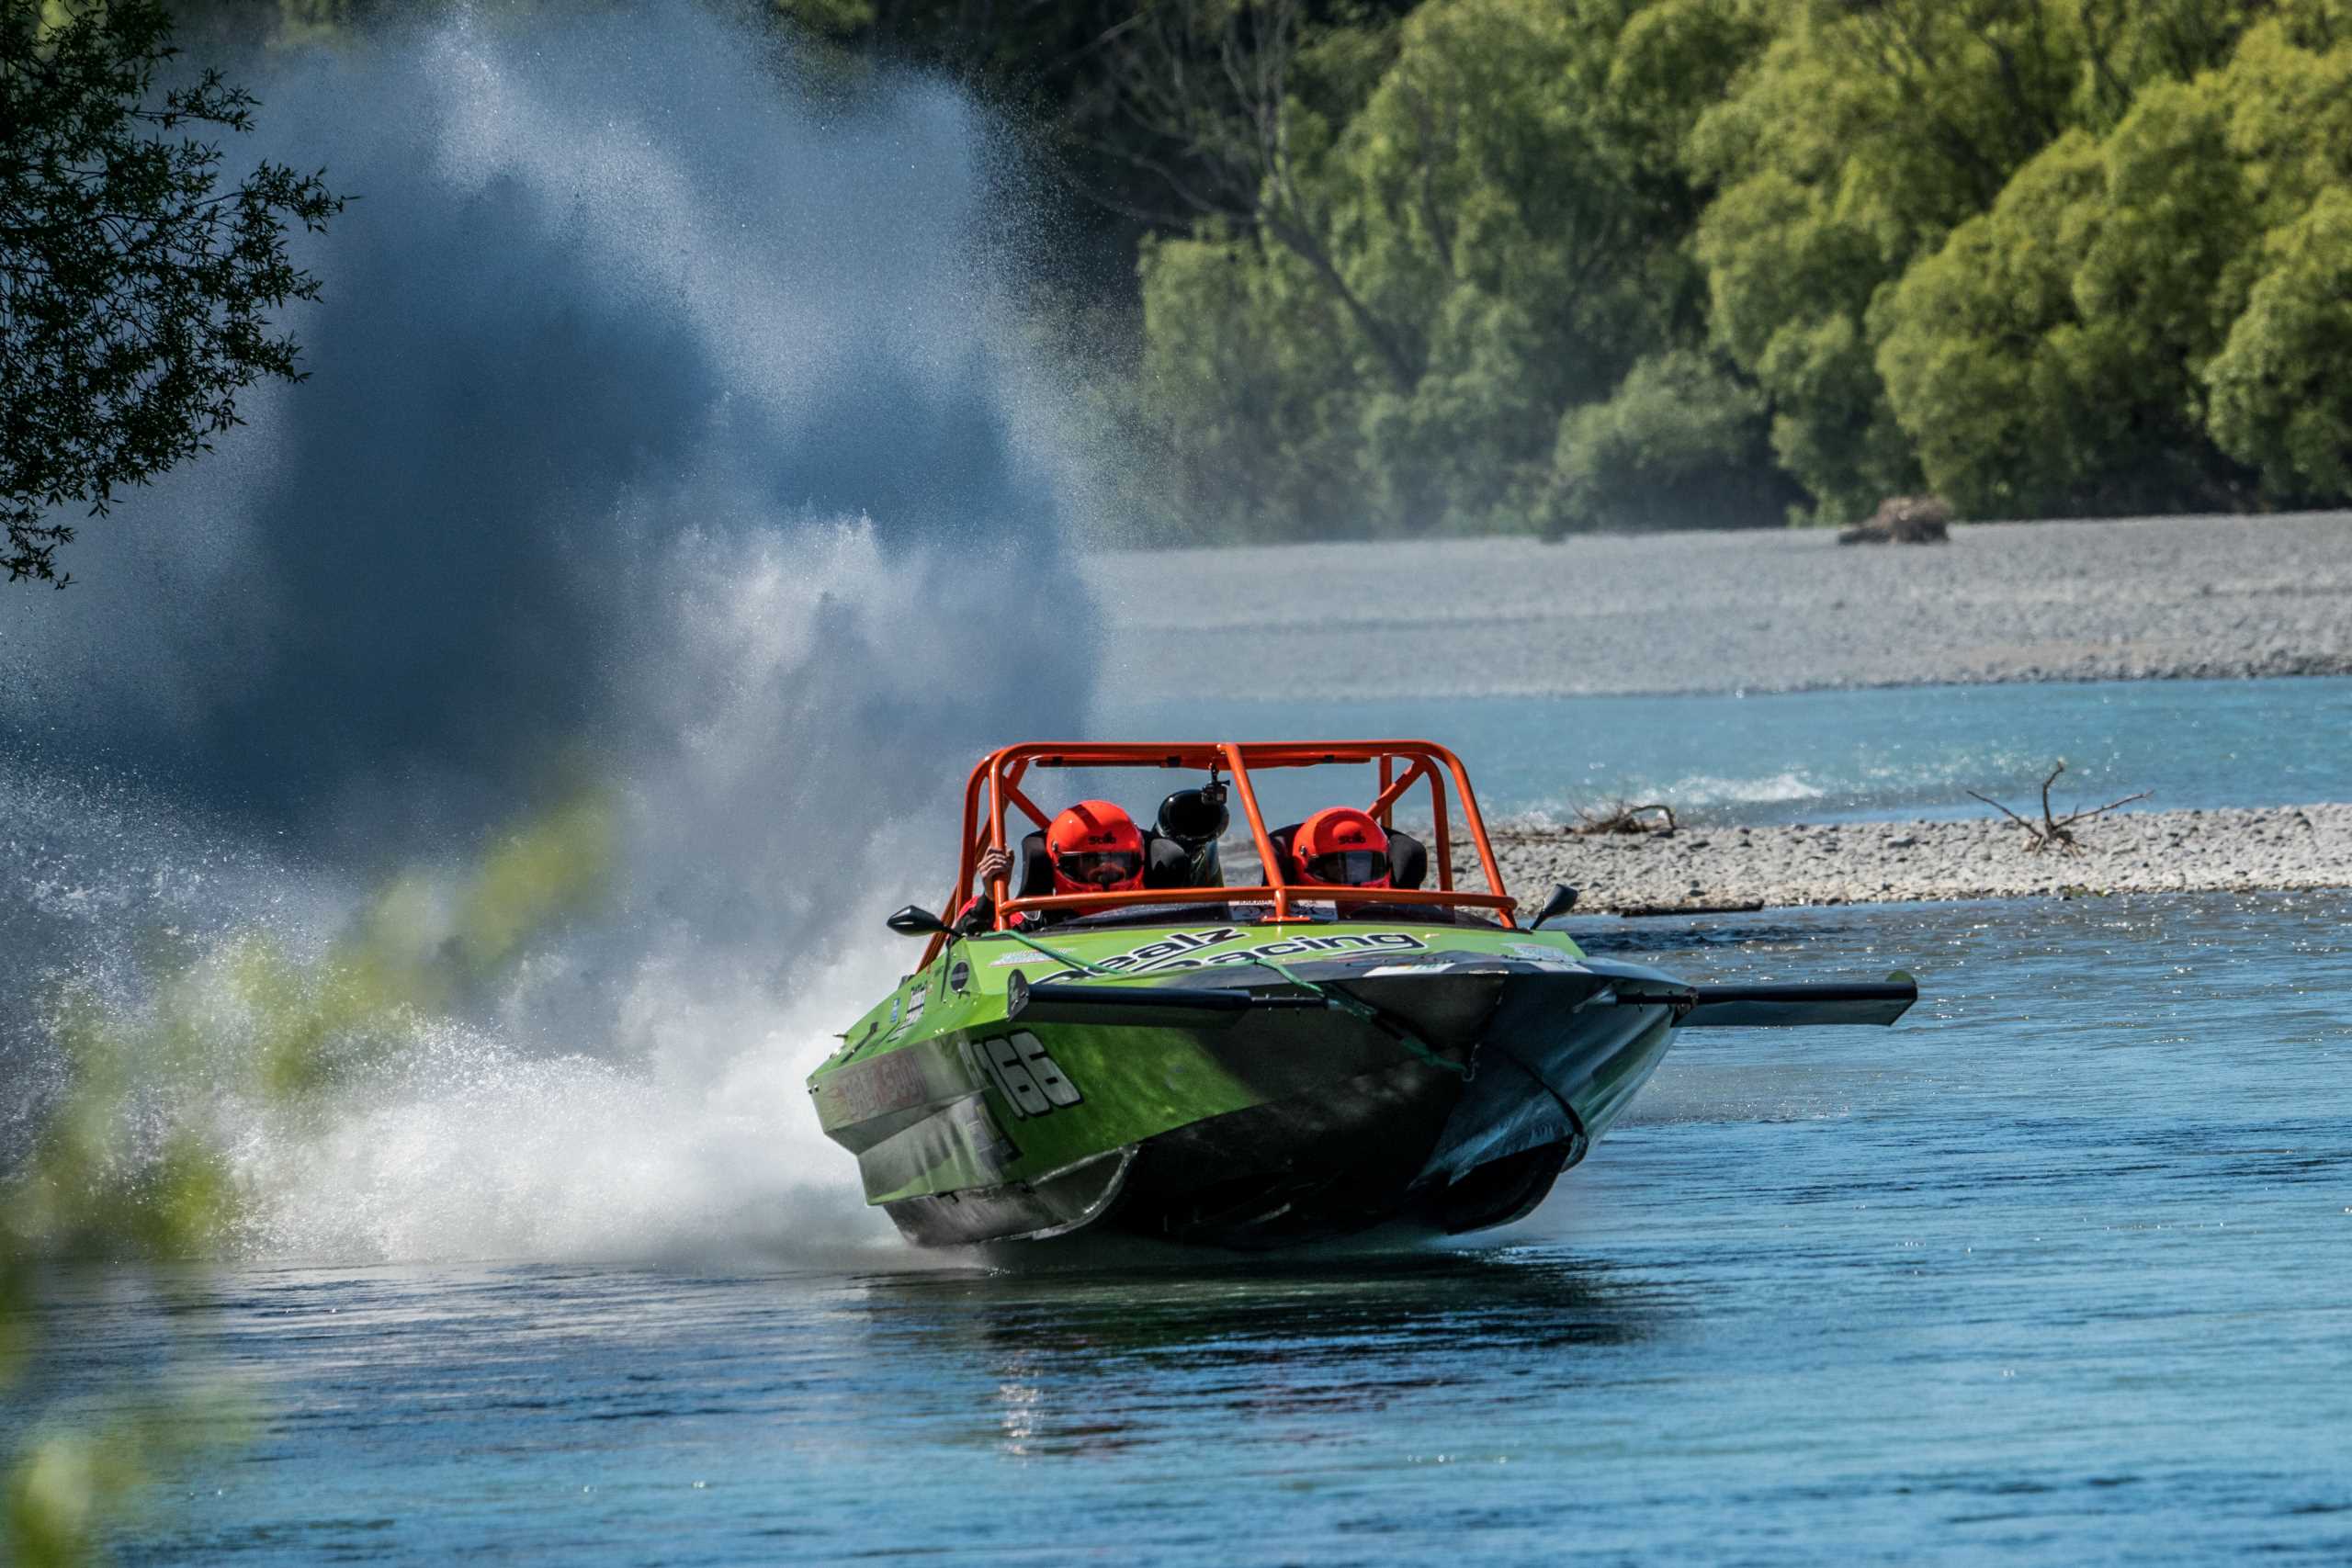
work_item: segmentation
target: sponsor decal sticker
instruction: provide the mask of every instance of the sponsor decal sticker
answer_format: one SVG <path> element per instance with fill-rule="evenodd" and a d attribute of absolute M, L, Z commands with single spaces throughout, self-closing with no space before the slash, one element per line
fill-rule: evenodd
<path fill-rule="evenodd" d="M 1125 972 L 1139 972 L 1190 966 L 1186 961 L 1202 951 L 1238 938 L 1242 934 L 1238 927 L 1226 926 L 1204 931 L 1180 931 L 1131 951 L 1097 961 L 1099 968 Z"/>
<path fill-rule="evenodd" d="M 1303 936 L 1270 943 L 1252 950 L 1253 954 L 1277 958 L 1295 955 L 1399 951 L 1427 951 L 1427 942 L 1408 932 L 1340 933 L 1326 936 Z M 1209 963 L 1248 962 L 1249 953 L 1222 954 Z"/>
<path fill-rule="evenodd" d="M 820 1092 L 835 1097 L 840 1122 L 852 1124 L 928 1102 L 931 1093 L 923 1068 L 913 1050 L 888 1054 L 855 1066 L 843 1068 L 820 1086 Z"/>
<path fill-rule="evenodd" d="M 1566 953 L 1558 950 L 1530 943 L 1507 943 L 1502 952 L 1512 958 L 1545 971 L 1559 973 L 1589 973 L 1585 965 L 1569 958 Z"/>
<path fill-rule="evenodd" d="M 1409 933 L 1388 931 L 1297 936 L 1243 950 L 1212 953 L 1207 951 L 1240 938 L 1241 928 L 1227 926 L 1203 931 L 1182 931 L 1130 951 L 1095 961 L 1096 969 L 1125 974 L 1169 973 L 1211 966 L 1250 964 L 1260 957 L 1278 959 L 1293 956 L 1427 951 L 1427 942 Z M 1080 974 L 1065 968 L 1046 978 L 1059 979 Z"/>

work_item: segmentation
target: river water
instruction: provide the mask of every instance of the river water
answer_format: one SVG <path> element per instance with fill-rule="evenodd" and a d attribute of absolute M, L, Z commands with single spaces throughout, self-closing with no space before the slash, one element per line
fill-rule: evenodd
<path fill-rule="evenodd" d="M 1923 1004 L 1896 1029 L 1685 1034 L 1634 1112 L 1527 1224 L 1466 1246 L 1252 1258 L 1072 1250 L 926 1258 L 886 1245 L 816 1267 L 739 1258 L 650 1265 L 226 1269 L 189 1283 L 198 1302 L 166 1313 L 102 1280 L 62 1282 L 78 1325 L 51 1371 L 59 1390 L 101 1389 L 164 1355 L 218 1360 L 251 1379 L 269 1416 L 257 1441 L 187 1465 L 119 1544 L 125 1562 L 440 1562 L 457 1556 L 602 1563 L 865 1560 L 1374 1562 L 1963 1561 L 2014 1551 L 2057 1562 L 2210 1560 L 2257 1551 L 2295 1562 L 2352 1554 L 2352 1136 L 2342 1089 L 2352 1057 L 2352 895 L 2174 897 L 1826 909 L 1658 924 L 1587 923 L 1590 945 L 1702 978 L 1918 973 Z"/>
<path fill-rule="evenodd" d="M 1970 812 L 2065 759 L 2080 791 L 2150 806 L 2352 799 L 2352 682 L 1918 688 L 1785 696 L 1378 698 L 1726 660 L 1803 608 L 1757 594 L 1758 539 L 1674 547 L 1717 558 L 1709 600 L 1638 550 L 1645 594 L 1498 660 L 1487 618 L 1383 567 L 1377 591 L 1421 612 L 1408 626 L 1341 595 L 1313 627 L 1319 665 L 1243 636 L 1286 585 L 1246 563 L 1221 577 L 1238 599 L 1144 588 L 1183 617 L 1159 680 L 1323 690 L 1348 702 L 1103 702 L 1102 620 L 1072 562 L 1098 500 L 1057 367 L 1031 363 L 1002 284 L 1055 234 L 1030 231 L 1006 142 L 984 113 L 929 81 L 779 81 L 763 42 L 686 0 L 494 25 L 459 9 L 363 51 L 295 48 L 237 73 L 267 108 L 254 147 L 366 198 L 305 244 L 327 293 L 292 321 L 316 374 L 91 529 L 70 592 L 26 599 L 0 640 L 0 1176 L 76 1077 L 75 1039 L 125 1041 L 120 1100 L 75 1129 L 91 1170 L 150 1170 L 188 1134 L 247 1200 L 229 1257 L 170 1280 L 107 1269 L 46 1280 L 37 1375 L 0 1393 L 0 1453 L 47 1423 L 94 1430 L 111 1408 L 184 1378 L 216 1380 L 256 1413 L 250 1441 L 210 1419 L 113 1533 L 119 1560 L 567 1562 L 2054 1560 L 2352 1556 L 2346 896 L 1923 906 L 1582 928 L 1596 946 L 1702 978 L 1917 973 L 1925 1000 L 1894 1030 L 1690 1035 L 1620 1127 L 1526 1225 L 1455 1247 L 1238 1258 L 1091 1247 L 917 1255 L 856 1205 L 853 1162 L 821 1143 L 799 1082 L 905 951 L 878 930 L 906 897 L 934 897 L 959 769 L 985 744 L 1078 732 L 1419 733 L 1459 750 L 1497 809 L 1560 812 L 1621 793 L 1700 814 L 1804 818 Z M 2154 575 L 2204 592 L 2048 610 L 2098 571 L 2066 556 L 2058 581 L 2020 541 L 1839 569 L 1902 583 L 1840 657 L 1873 679 L 1918 663 L 1899 621 L 1939 581 L 1986 571 L 2042 611 L 1963 617 L 1958 637 L 2080 641 L 2120 619 L 2178 622 L 2183 646 L 2259 616 L 2326 650 L 2325 599 L 2266 551 L 2181 569 L 2172 544 Z M 299 982 L 356 941 L 371 973 L 423 978 L 347 1028 L 349 1056 L 291 1103 L 254 1093 L 256 1020 L 297 1023 Z M 584 781 L 611 807 L 610 843 L 566 840 L 492 881 L 483 857 Z M 517 911 L 566 843 L 604 900 Z M 1558 595 L 1528 588 L 1528 626 L 1555 624 Z"/>
<path fill-rule="evenodd" d="M 2210 808 L 2352 799 L 2352 678 L 1938 685 L 1743 694 L 1510 696 L 1236 701 L 1225 697 L 1099 704 L 1094 732 L 1115 739 L 1418 737 L 1442 740 L 1467 760 L 1488 812 L 1567 814 L 1611 800 L 1663 801 L 1692 818 L 1750 822 L 1936 818 L 1990 814 L 1970 789 L 2018 803 L 2030 798 L 2055 760 L 2068 762 L 2060 795 L 2090 804 L 2150 790 L 2149 809 Z"/>

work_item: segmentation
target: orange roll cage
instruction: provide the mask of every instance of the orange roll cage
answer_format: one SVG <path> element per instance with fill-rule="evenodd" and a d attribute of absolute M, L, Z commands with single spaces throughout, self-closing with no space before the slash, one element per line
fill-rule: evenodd
<path fill-rule="evenodd" d="M 1258 886 L 1209 888 L 1170 888 L 1009 898 L 1008 879 L 1000 875 L 989 884 L 998 931 L 1023 912 L 1051 910 L 1087 912 L 1155 904 L 1194 905 L 1208 901 L 1271 905 L 1273 922 L 1307 919 L 1294 912 L 1294 899 L 1325 903 L 1441 906 L 1490 909 L 1511 930 L 1516 901 L 1507 894 L 1467 774 L 1458 758 L 1447 749 L 1421 739 L 1309 742 L 1028 743 L 1002 748 L 980 761 L 967 784 L 957 878 L 944 909 L 951 919 L 969 891 L 982 853 L 1007 848 L 1006 812 L 1016 808 L 1040 830 L 1052 820 L 1021 788 L 1031 769 L 1134 767 L 1223 773 L 1229 778 L 1267 880 Z M 1416 784 L 1426 783 L 1431 809 L 1436 889 L 1360 888 L 1293 884 L 1285 876 L 1251 786 L 1251 771 L 1329 764 L 1374 764 L 1379 787 L 1366 812 L 1391 829 L 1395 807 Z M 1453 888 L 1452 835 L 1445 784 L 1451 780 L 1490 891 L 1466 892 Z M 944 939 L 935 936 L 923 962 L 929 963 Z"/>

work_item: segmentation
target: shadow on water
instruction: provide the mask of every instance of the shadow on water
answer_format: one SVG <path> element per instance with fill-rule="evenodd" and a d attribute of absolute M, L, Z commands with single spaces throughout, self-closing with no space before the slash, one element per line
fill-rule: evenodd
<path fill-rule="evenodd" d="M 1678 919 L 1662 922 L 1568 922 L 1561 928 L 1586 952 L 1597 954 L 1667 953 L 1707 950 L 1744 950 L 1761 946 L 1805 942 L 1826 942 L 1846 939 L 1860 941 L 1874 933 L 1866 918 L 1857 917 L 1844 922 L 1821 921 L 1800 925 L 1768 919 L 1715 925 L 1692 925 Z"/>
<path fill-rule="evenodd" d="M 1589 1374 L 1594 1359 L 1653 1337 L 1680 1309 L 1669 1293 L 1588 1259 L 1532 1249 L 1333 1254 L 1235 1258 L 1196 1253 L 1143 1267 L 1131 1249 L 1112 1244 L 1022 1267 L 866 1275 L 848 1281 L 853 1313 L 863 1318 L 877 1357 L 911 1358 L 992 1380 L 998 1446 L 1019 1455 L 1089 1455 L 1171 1439 L 1195 1425 L 1298 1421 L 1296 1441 L 1315 1441 L 1331 1417 L 1361 1416 L 1449 1393 L 1498 1379 L 1524 1397 L 1542 1397 Z"/>

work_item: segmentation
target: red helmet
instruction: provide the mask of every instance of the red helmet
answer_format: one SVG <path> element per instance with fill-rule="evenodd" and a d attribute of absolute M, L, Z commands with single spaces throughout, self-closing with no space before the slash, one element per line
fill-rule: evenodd
<path fill-rule="evenodd" d="M 1128 815 L 1119 806 L 1103 800 L 1088 800 L 1069 807 L 1054 818 L 1046 832 L 1046 847 L 1054 872 L 1054 891 L 1060 894 L 1133 890 L 1143 887 L 1144 851 L 1143 835 Z"/>
<path fill-rule="evenodd" d="M 1392 886 L 1387 834 L 1369 814 L 1352 807 L 1334 807 L 1317 812 L 1306 820 L 1294 835 L 1292 852 L 1306 882 L 1330 886 L 1385 887 Z"/>

